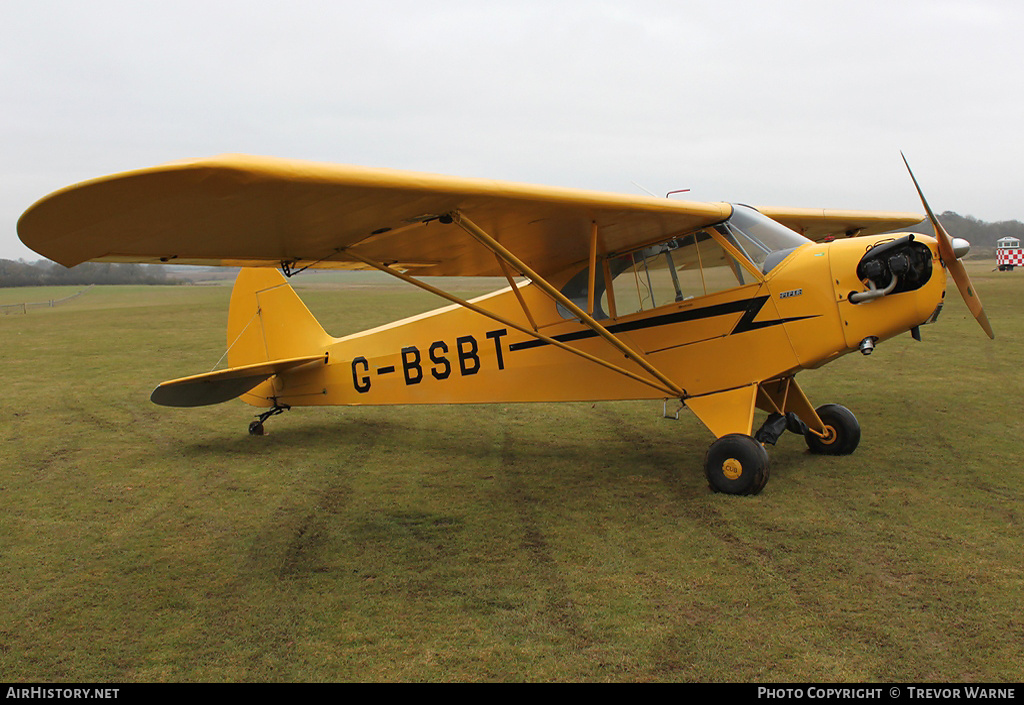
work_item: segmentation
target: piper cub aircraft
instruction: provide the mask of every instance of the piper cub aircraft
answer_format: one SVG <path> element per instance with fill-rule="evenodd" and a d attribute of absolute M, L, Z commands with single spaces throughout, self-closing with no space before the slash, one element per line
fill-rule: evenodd
<path fill-rule="evenodd" d="M 836 403 L 813 407 L 795 377 L 856 350 L 868 355 L 877 343 L 935 320 L 942 306 L 948 271 L 986 333 L 993 333 L 961 260 L 969 245 L 950 238 L 920 195 L 937 237 L 889 232 L 921 222 L 919 214 L 755 207 L 603 193 L 387 170 L 225 154 L 113 175 L 70 186 L 43 198 L 24 213 L 17 226 L 22 241 L 36 252 L 69 267 L 85 261 L 241 266 L 230 300 L 227 333 L 228 368 L 164 382 L 151 395 L 156 404 L 187 408 L 239 398 L 264 410 L 249 427 L 258 436 L 269 417 L 295 406 L 484 403 L 672 399 L 688 407 L 716 437 L 705 456 L 705 472 L 712 491 L 757 494 L 770 476 L 767 450 L 786 430 L 802 435 L 812 453 L 842 455 L 854 452 L 862 435 L 854 414 Z M 328 335 L 290 287 L 288 278 L 312 267 L 378 270 L 447 299 L 451 306 L 341 338 Z M 434 276 L 505 276 L 508 288 L 467 301 L 425 281 Z M 768 417 L 755 427 L 756 409 Z"/>

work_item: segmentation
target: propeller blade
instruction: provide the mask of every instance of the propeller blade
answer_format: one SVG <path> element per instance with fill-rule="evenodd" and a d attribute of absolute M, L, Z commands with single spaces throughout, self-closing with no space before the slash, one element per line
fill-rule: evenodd
<path fill-rule="evenodd" d="M 960 260 L 954 259 L 952 263 L 946 264 L 963 298 L 971 312 L 988 336 L 993 340 L 995 336 L 981 302 L 973 288 L 965 267 Z"/>
<path fill-rule="evenodd" d="M 990 339 L 994 339 L 994 334 L 980 299 L 975 291 L 965 267 L 962 262 L 956 256 L 953 249 L 952 239 L 942 226 L 930 207 L 915 177 L 905 156 L 901 151 L 903 159 L 936 235 L 940 257 L 949 272 L 969 309 Z"/>

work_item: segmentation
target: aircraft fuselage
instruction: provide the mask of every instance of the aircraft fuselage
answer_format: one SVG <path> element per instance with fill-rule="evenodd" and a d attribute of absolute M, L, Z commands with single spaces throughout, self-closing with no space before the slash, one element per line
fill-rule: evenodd
<path fill-rule="evenodd" d="M 885 235 L 802 245 L 756 282 L 601 321 L 605 327 L 683 387 L 687 397 L 706 395 L 794 374 L 803 369 L 814 368 L 855 350 L 866 337 L 882 341 L 928 321 L 942 301 L 946 281 L 933 238 L 914 236 L 928 250 L 933 264 L 927 281 L 918 288 L 853 304 L 849 294 L 866 290 L 856 268 L 867 251 L 899 236 Z M 243 397 L 253 404 L 340 405 L 538 402 L 665 398 L 665 391 L 642 383 L 462 307 L 453 305 L 346 337 L 330 339 L 324 347 L 328 365 L 285 372 L 254 389 Z M 564 319 L 557 306 L 534 285 L 523 282 L 518 289 L 533 322 L 510 287 L 476 299 L 472 303 L 541 333 L 642 376 L 645 371 L 577 320 Z M 579 273 L 578 267 L 550 280 L 560 286 Z"/>

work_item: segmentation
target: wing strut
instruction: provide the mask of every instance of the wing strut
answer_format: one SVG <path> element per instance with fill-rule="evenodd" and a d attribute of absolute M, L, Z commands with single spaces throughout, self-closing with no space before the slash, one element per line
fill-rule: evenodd
<path fill-rule="evenodd" d="M 534 331 L 538 331 L 539 328 L 528 307 L 517 285 L 514 280 L 513 275 L 507 264 L 500 257 L 496 257 L 498 264 L 516 297 L 524 313 L 531 325 Z"/>
<path fill-rule="evenodd" d="M 592 316 L 595 309 L 596 273 L 598 237 L 598 226 L 595 220 L 591 225 L 591 234 L 589 258 L 588 297 L 588 304 L 586 313 Z M 672 270 L 674 276 L 676 270 Z"/>
<path fill-rule="evenodd" d="M 449 214 L 453 221 L 495 254 L 529 279 L 551 298 L 569 310 L 583 323 L 621 352 L 629 359 L 634 361 L 659 381 L 664 388 L 671 391 L 673 397 L 682 398 L 687 396 L 684 390 L 676 384 L 641 355 L 609 331 L 590 315 L 585 312 L 493 238 L 460 212 L 456 210 Z M 592 245 L 592 260 L 594 254 Z"/>
<path fill-rule="evenodd" d="M 345 254 L 358 260 L 373 268 L 386 273 L 502 324 L 603 366 L 608 369 L 673 396 L 681 396 L 675 387 L 668 387 L 627 370 L 600 358 L 575 348 L 565 343 L 520 325 L 498 314 L 486 310 L 479 306 L 417 279 L 382 263 L 370 259 L 352 250 L 344 249 Z"/>

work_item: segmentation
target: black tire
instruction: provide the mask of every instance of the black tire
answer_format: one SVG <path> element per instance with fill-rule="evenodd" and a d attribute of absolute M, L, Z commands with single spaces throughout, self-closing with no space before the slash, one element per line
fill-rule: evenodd
<path fill-rule="evenodd" d="M 249 428 L 249 434 L 255 436 L 261 436 L 265 435 L 265 431 L 264 426 L 262 422 L 257 420 L 250 423 Z"/>
<path fill-rule="evenodd" d="M 855 416 L 849 409 L 837 404 L 826 404 L 815 410 L 825 425 L 828 436 L 824 439 L 809 431 L 805 435 L 805 440 L 812 453 L 828 455 L 848 455 L 853 453 L 858 446 L 861 436 L 860 426 Z"/>
<path fill-rule="evenodd" d="M 705 459 L 705 472 L 711 491 L 739 495 L 753 495 L 759 493 L 767 483 L 770 469 L 769 457 L 763 445 L 750 436 L 736 433 L 722 436 L 709 447 Z"/>

